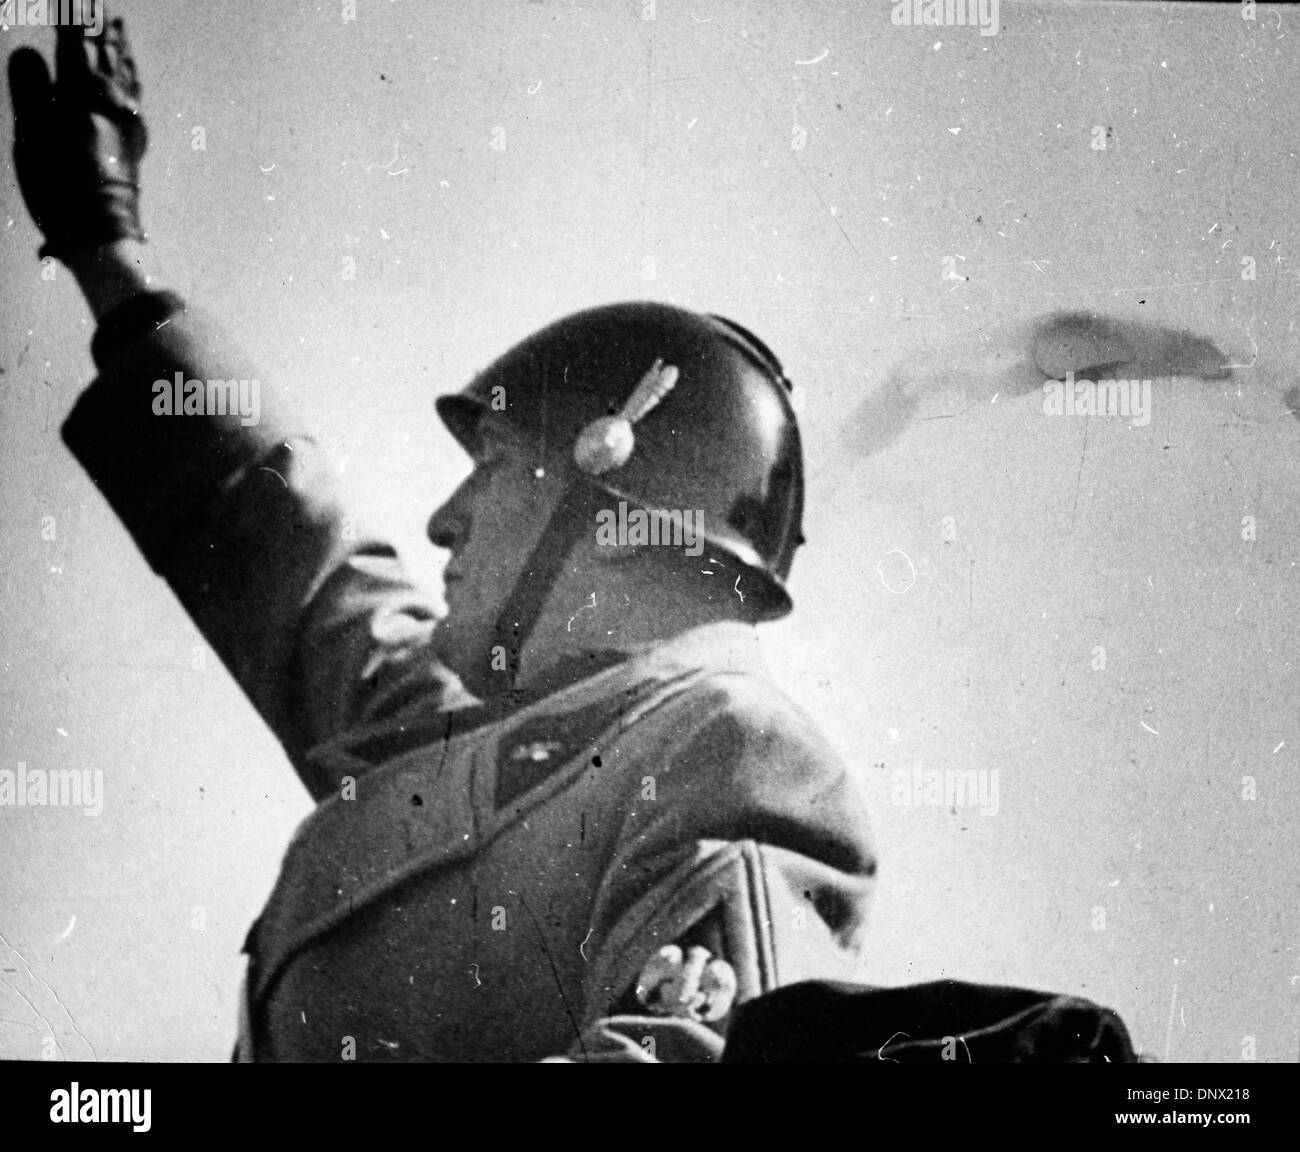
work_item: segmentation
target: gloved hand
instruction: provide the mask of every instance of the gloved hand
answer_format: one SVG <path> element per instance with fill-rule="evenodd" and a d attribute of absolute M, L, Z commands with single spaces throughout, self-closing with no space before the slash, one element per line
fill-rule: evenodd
<path fill-rule="evenodd" d="M 39 254 L 66 260 L 70 253 L 123 239 L 145 240 L 139 217 L 140 167 L 148 135 L 139 108 L 140 88 L 121 19 L 105 23 L 86 18 L 83 25 L 102 26 L 100 35 L 88 35 L 85 26 L 58 26 L 56 52 L 57 82 L 52 82 L 42 55 L 30 47 L 13 52 L 10 61 L 10 83 L 15 116 L 15 170 L 28 210 L 47 239 Z M 87 4 L 101 4 L 104 0 L 82 0 Z"/>

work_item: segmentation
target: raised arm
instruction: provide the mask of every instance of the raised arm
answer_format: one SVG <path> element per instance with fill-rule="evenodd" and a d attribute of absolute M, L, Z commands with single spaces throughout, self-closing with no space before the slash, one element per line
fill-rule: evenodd
<path fill-rule="evenodd" d="M 306 426 L 217 325 L 159 286 L 150 272 L 139 210 L 139 173 L 147 136 L 139 106 L 140 87 L 121 21 L 111 21 L 97 37 L 67 26 L 58 30 L 57 80 L 52 81 L 40 54 L 28 48 L 15 53 L 10 66 L 16 121 L 15 163 L 24 198 L 47 240 L 41 250 L 71 267 L 100 325 L 91 348 L 100 374 L 80 398 L 63 428 L 64 439 L 123 522 L 151 566 L 164 578 L 285 747 L 314 797 L 322 798 L 339 784 L 306 754 L 315 746 L 359 725 L 381 721 L 417 696 L 431 708 L 465 702 L 457 680 L 428 651 L 435 619 L 430 600 L 407 579 L 391 547 L 363 532 L 339 501 L 332 472 Z"/>

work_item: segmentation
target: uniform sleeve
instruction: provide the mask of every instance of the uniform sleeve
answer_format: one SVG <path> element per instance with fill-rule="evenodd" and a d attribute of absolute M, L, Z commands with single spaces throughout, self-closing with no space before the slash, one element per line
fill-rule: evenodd
<path fill-rule="evenodd" d="M 366 534 L 343 507 L 326 457 L 299 419 L 217 325 L 172 297 L 164 315 L 106 340 L 103 326 L 94 347 L 100 375 L 83 394 L 63 427 L 64 440 L 127 528 L 151 567 L 164 579 L 285 748 L 312 795 L 319 800 L 338 785 L 305 759 L 309 749 L 355 725 L 380 719 L 418 694 L 429 696 L 432 708 L 455 706 L 467 699 L 454 675 L 433 658 L 428 645 L 437 619 L 430 599 L 409 581 L 391 546 Z M 219 383 L 212 396 L 241 394 L 230 383 L 247 382 L 242 394 L 259 402 L 240 408 L 209 399 L 204 413 L 170 415 L 176 380 Z"/>
<path fill-rule="evenodd" d="M 650 1015 L 635 996 L 637 980 L 648 960 L 666 945 L 700 946 L 735 970 L 736 1006 L 781 986 L 808 980 L 855 980 L 876 866 L 864 808 L 846 770 L 812 726 L 786 708 L 771 705 L 758 694 L 719 690 L 683 704 L 679 738 L 653 776 L 653 800 L 641 780 L 637 797 L 628 799 L 629 814 L 618 851 L 603 880 L 592 922 L 593 940 L 600 941 L 586 981 L 585 1032 L 569 1056 L 574 1059 L 643 1059 L 649 1050 L 661 1061 L 716 1060 L 721 1054 L 729 1016 L 714 1025 Z"/>

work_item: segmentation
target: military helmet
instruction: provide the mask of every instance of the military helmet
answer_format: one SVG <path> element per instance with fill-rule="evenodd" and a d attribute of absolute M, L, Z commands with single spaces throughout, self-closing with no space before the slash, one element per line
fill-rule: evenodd
<path fill-rule="evenodd" d="M 474 378 L 465 390 L 436 400 L 438 414 L 461 444 L 472 451 L 477 422 L 486 411 L 497 412 L 523 433 L 536 452 L 536 466 L 646 510 L 700 510 L 706 544 L 729 555 L 754 577 L 749 591 L 758 595 L 760 616 L 777 619 L 792 608 L 785 584 L 800 537 L 804 485 L 801 445 L 787 380 L 776 357 L 758 338 L 732 321 L 663 304 L 634 302 L 594 308 L 563 318 L 516 345 Z"/>

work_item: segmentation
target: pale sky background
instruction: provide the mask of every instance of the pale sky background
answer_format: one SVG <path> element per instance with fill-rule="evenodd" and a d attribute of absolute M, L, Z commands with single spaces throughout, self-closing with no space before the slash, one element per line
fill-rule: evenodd
<path fill-rule="evenodd" d="M 214 312 L 331 437 L 357 498 L 435 582 L 440 556 L 422 537 L 429 512 L 466 470 L 430 403 L 523 335 L 571 310 L 620 299 L 655 298 L 732 316 L 772 345 L 803 392 L 809 536 L 792 578 L 797 614 L 769 631 L 777 679 L 809 710 L 863 781 L 883 858 L 869 962 L 879 984 L 951 977 L 1076 992 L 1119 1010 L 1139 1044 L 1169 1061 L 1296 1061 L 1300 1044 L 1298 932 L 1300 427 L 1281 399 L 1300 379 L 1296 212 L 1300 20 L 1286 7 L 1244 22 L 1236 6 L 1001 3 L 998 36 L 966 28 L 894 28 L 885 1 L 780 5 L 714 0 L 604 3 L 359 0 L 355 22 L 341 20 L 342 2 L 121 2 L 143 77 L 151 139 L 144 216 L 171 286 Z M 215 658 L 192 668 L 198 635 L 60 443 L 57 427 L 91 374 L 89 316 L 67 272 L 41 280 L 35 232 L 14 186 L 5 106 L 0 358 L 0 767 L 102 769 L 104 812 L 0 808 L 0 1057 L 37 1057 L 50 1031 L 67 1058 L 226 1060 L 234 1037 L 242 942 L 309 801 L 278 748 Z M 1027 325 L 1056 309 L 1091 309 L 1199 333 L 1244 365 L 1230 380 L 1156 379 L 1149 426 L 1114 417 L 1045 417 L 1039 397 L 1010 394 Z M 915 766 L 998 770 L 1000 811 L 896 806 L 890 774 Z M 865 459 L 844 432 L 856 410 L 897 371 L 924 393 L 918 420 L 891 448 Z M 0 43 L 51 46 L 52 34 L 15 28 Z"/>

